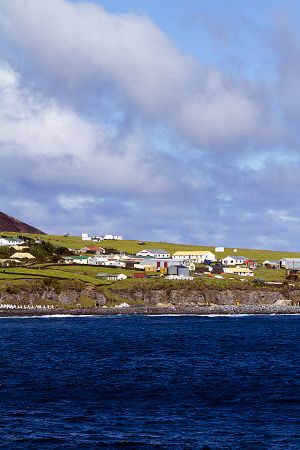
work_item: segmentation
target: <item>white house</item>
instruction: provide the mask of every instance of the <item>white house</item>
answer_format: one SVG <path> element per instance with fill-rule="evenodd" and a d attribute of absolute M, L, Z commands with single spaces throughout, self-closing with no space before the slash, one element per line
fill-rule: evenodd
<path fill-rule="evenodd" d="M 114 236 L 110 234 L 107 234 L 103 236 L 103 239 L 106 240 L 113 240 L 114 238 Z"/>
<path fill-rule="evenodd" d="M 222 259 L 222 264 L 225 266 L 234 266 L 241 265 L 245 264 L 247 260 L 248 259 L 243 256 L 239 256 L 238 255 L 234 256 L 228 256 Z"/>
<path fill-rule="evenodd" d="M 215 247 L 215 252 L 221 252 L 219 253 L 224 252 L 225 248 L 224 250 L 224 247 Z"/>
<path fill-rule="evenodd" d="M 280 266 L 279 261 L 273 260 L 267 260 L 263 262 L 263 266 L 267 268 L 278 269 L 279 269 Z"/>
<path fill-rule="evenodd" d="M 68 257 L 63 257 L 64 263 L 67 264 L 74 264 L 87 265 L 88 263 L 88 256 L 66 256 Z"/>
<path fill-rule="evenodd" d="M 88 233 L 82 233 L 82 240 L 85 241 L 91 241 L 91 238 Z"/>
<path fill-rule="evenodd" d="M 0 246 L 16 246 L 24 244 L 24 240 L 14 237 L 9 237 L 4 236 L 0 237 Z"/>
<path fill-rule="evenodd" d="M 100 266 L 104 264 L 104 263 L 108 261 L 109 260 L 105 257 L 101 256 L 92 256 L 94 257 L 89 257 L 87 261 L 88 261 L 87 264 L 92 265 L 100 265 Z"/>
<path fill-rule="evenodd" d="M 208 251 L 192 250 L 187 250 L 185 251 L 179 251 L 175 252 L 172 256 L 173 259 L 176 259 L 182 261 L 190 261 L 198 263 L 202 263 L 205 261 L 216 261 L 216 257 L 215 256 L 212 252 Z"/>
<path fill-rule="evenodd" d="M 96 255 L 100 255 L 105 253 L 105 249 L 101 247 L 97 246 L 84 246 L 86 247 L 82 247 L 80 250 L 81 253 L 92 253 Z"/>
<path fill-rule="evenodd" d="M 123 240 L 123 236 L 121 235 L 117 235 L 107 234 L 103 236 L 93 236 L 91 239 L 96 242 L 99 242 L 103 240 Z"/>
<path fill-rule="evenodd" d="M 103 266 L 114 267 L 120 267 L 125 268 L 126 263 L 122 261 L 112 260 L 108 260 L 102 263 Z"/>
<path fill-rule="evenodd" d="M 278 261 L 281 268 L 290 269 L 300 269 L 300 258 L 284 258 Z"/>
<path fill-rule="evenodd" d="M 136 256 L 146 257 L 157 258 L 170 258 L 171 254 L 166 251 L 161 249 L 144 249 L 137 253 L 136 252 Z"/>

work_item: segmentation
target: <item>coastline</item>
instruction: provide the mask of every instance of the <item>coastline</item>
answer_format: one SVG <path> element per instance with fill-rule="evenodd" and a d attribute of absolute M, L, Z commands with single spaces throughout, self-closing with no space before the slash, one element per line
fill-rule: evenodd
<path fill-rule="evenodd" d="M 49 310 L 32 309 L 28 310 L 15 309 L 9 310 L 0 309 L 0 318 L 13 317 L 41 317 L 45 316 L 49 317 L 54 316 L 108 316 L 131 315 L 149 315 L 153 316 L 172 315 L 211 316 L 216 315 L 221 316 L 256 315 L 296 315 L 300 314 L 300 306 L 281 306 L 263 305 L 243 306 L 224 305 L 220 306 L 174 307 L 150 307 L 146 306 L 132 307 L 119 307 L 105 308 L 101 307 L 93 308 L 78 308 L 74 309 L 64 308 L 56 308 Z"/>

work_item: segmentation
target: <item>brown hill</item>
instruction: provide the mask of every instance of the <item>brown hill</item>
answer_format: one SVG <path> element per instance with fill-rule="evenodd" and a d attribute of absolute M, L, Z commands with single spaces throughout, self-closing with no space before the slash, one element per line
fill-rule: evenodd
<path fill-rule="evenodd" d="M 0 212 L 0 232 L 15 232 L 24 233 L 41 234 L 45 234 L 44 232 L 32 226 L 18 220 L 2 212 Z"/>

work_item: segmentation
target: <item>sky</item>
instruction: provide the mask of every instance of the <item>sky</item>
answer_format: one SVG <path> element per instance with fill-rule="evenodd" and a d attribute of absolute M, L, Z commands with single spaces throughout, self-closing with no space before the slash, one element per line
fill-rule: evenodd
<path fill-rule="evenodd" d="M 0 0 L 0 210 L 52 234 L 122 234 L 125 238 L 246 248 L 257 248 L 299 251 L 300 199 L 300 3 L 295 0 L 162 0 Z"/>

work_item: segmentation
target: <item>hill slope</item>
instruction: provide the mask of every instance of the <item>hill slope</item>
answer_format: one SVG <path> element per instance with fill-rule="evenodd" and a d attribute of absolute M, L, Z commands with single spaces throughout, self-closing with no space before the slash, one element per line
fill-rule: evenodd
<path fill-rule="evenodd" d="M 0 232 L 17 232 L 21 233 L 40 234 L 45 234 L 42 231 L 32 226 L 20 221 L 19 220 L 8 215 L 2 212 L 0 212 Z"/>

